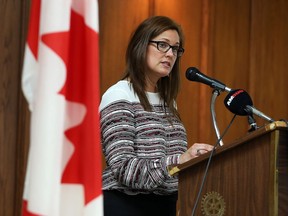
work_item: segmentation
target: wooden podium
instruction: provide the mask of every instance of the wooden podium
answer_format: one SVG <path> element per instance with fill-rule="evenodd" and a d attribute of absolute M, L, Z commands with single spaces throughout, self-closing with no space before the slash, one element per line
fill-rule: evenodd
<path fill-rule="evenodd" d="M 278 121 L 265 126 L 232 143 L 226 143 L 222 146 L 218 147 L 212 158 L 211 162 L 199 201 L 196 208 L 193 216 L 198 216 L 202 215 L 209 216 L 278 216 L 288 216 L 288 134 L 287 125 L 283 122 Z M 183 216 L 191 216 L 203 178 L 210 153 L 208 153 L 171 169 L 169 174 L 179 175 L 178 215 Z"/>

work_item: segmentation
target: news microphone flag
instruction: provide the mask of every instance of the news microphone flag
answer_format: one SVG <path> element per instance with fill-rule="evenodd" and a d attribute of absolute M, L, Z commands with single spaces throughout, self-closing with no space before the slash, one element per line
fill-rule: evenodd
<path fill-rule="evenodd" d="M 32 0 L 31 5 L 29 27 L 26 45 L 22 79 L 22 89 L 31 110 L 30 143 L 23 198 L 22 216 L 99 216 L 103 215 L 103 201 L 101 176 L 102 170 L 101 160 L 99 115 L 98 110 L 100 100 L 99 81 L 99 43 L 98 4 L 97 0 Z"/>

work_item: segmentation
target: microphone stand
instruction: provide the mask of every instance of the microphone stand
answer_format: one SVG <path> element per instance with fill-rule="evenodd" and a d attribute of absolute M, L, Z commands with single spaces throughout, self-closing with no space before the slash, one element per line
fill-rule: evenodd
<path fill-rule="evenodd" d="M 259 127 L 258 128 L 255 118 L 253 116 L 253 114 L 249 114 L 251 115 L 248 115 L 248 122 L 250 126 L 250 129 L 247 131 L 250 132 L 257 130 Z"/>
<path fill-rule="evenodd" d="M 211 99 L 210 109 L 212 117 L 212 120 L 215 131 L 216 132 L 217 140 L 219 140 L 219 145 L 221 146 L 225 145 L 224 144 L 220 136 L 220 133 L 217 125 L 216 118 L 215 107 L 215 103 L 217 96 L 221 95 L 220 94 L 220 91 L 218 89 L 214 89 L 212 93 L 213 93 Z"/>

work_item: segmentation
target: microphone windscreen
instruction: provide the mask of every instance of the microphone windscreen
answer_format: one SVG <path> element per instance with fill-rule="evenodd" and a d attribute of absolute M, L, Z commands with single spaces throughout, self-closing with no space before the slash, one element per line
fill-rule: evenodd
<path fill-rule="evenodd" d="M 231 111 L 233 113 L 237 115 L 241 115 L 243 116 L 248 115 L 246 108 L 247 105 L 253 106 L 253 103 L 251 98 L 247 92 L 245 90 L 241 89 L 236 89 L 229 92 L 229 93 L 224 100 L 224 103 L 227 109 Z"/>
<path fill-rule="evenodd" d="M 200 74 L 202 73 L 195 67 L 189 67 L 186 71 L 186 78 L 191 81 L 198 81 L 198 78 L 197 73 Z"/>

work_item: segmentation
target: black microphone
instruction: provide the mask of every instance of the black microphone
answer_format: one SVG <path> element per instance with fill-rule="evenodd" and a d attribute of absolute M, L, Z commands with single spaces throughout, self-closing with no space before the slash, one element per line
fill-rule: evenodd
<path fill-rule="evenodd" d="M 224 103 L 227 109 L 234 113 L 234 114 L 243 116 L 250 115 L 254 114 L 270 122 L 274 122 L 274 120 L 260 111 L 253 107 L 253 103 L 251 98 L 247 92 L 245 90 L 241 89 L 234 89 L 236 90 L 231 90 L 224 100 Z"/>
<path fill-rule="evenodd" d="M 202 83 L 208 85 L 213 88 L 224 91 L 230 92 L 231 90 L 230 88 L 226 87 L 226 85 L 219 81 L 215 79 L 209 77 L 200 72 L 197 68 L 193 67 L 189 67 L 186 71 L 186 78 L 191 81 L 194 81 Z"/>

